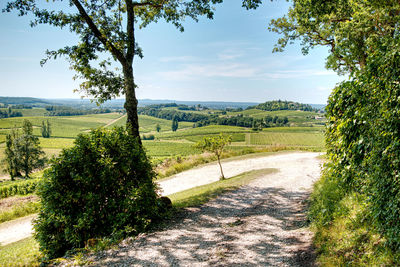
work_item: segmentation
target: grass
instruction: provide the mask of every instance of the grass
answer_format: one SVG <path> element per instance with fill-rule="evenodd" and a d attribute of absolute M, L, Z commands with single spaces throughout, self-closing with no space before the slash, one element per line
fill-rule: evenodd
<path fill-rule="evenodd" d="M 298 146 L 303 146 L 324 147 L 324 137 L 323 133 L 319 132 L 274 132 L 267 132 L 251 133 L 247 134 L 246 139 L 246 145 L 275 145 Z"/>
<path fill-rule="evenodd" d="M 260 176 L 273 173 L 277 171 L 276 169 L 266 168 L 268 169 L 263 169 L 246 172 L 231 178 L 200 186 L 196 187 L 180 192 L 175 193 L 168 196 L 171 200 L 175 208 L 182 208 L 187 207 L 198 206 L 207 202 L 221 194 L 238 188 L 242 186 L 247 184 Z"/>
<path fill-rule="evenodd" d="M 17 242 L 6 245 L 0 247 L 0 266 L 39 266 L 40 264 L 39 260 L 40 256 L 39 247 L 38 243 L 35 241 L 33 237 L 30 237 Z"/>
<path fill-rule="evenodd" d="M 153 117 L 145 115 L 139 115 L 139 119 L 140 131 L 142 133 L 156 132 L 156 125 L 159 124 L 161 128 L 160 132 L 166 132 L 171 131 L 171 125 L 172 121 Z M 191 128 L 194 124 L 190 122 L 179 122 L 179 129 L 187 128 Z M 126 117 L 122 119 L 109 126 L 109 128 L 116 126 L 125 126 L 126 124 Z"/>
<path fill-rule="evenodd" d="M 179 130 L 176 132 L 169 132 L 157 134 L 156 137 L 160 139 L 184 139 L 188 140 L 188 138 L 191 139 L 195 136 L 199 136 L 201 137 L 205 135 L 215 135 L 221 133 L 229 134 L 242 133 L 249 132 L 246 128 L 234 126 L 211 125 L 208 126 L 195 128 L 191 128 Z"/>
<path fill-rule="evenodd" d="M 315 224 L 312 228 L 315 233 L 314 244 L 319 254 L 317 260 L 321 266 L 399 266 L 400 252 L 395 255 L 385 246 L 385 239 L 373 229 L 367 220 L 365 220 L 365 203 L 361 198 L 354 194 L 346 197 L 340 203 L 347 212 L 337 213 L 331 223 L 323 227 L 316 227 Z"/>
<path fill-rule="evenodd" d="M 11 207 L 7 209 L 2 209 L 0 212 L 0 223 L 13 220 L 22 217 L 39 212 L 40 204 L 37 200 L 33 202 L 24 202 L 17 204 L 15 204 Z"/>
<path fill-rule="evenodd" d="M 147 151 L 147 155 L 151 157 L 162 158 L 176 156 L 185 156 L 199 153 L 200 151 L 192 146 L 193 144 L 185 142 L 160 141 L 152 140 L 151 141 L 143 140 L 143 144 Z"/>

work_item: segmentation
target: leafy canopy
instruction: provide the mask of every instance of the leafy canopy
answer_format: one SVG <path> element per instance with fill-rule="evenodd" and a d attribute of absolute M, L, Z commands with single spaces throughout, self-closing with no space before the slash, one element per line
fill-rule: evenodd
<path fill-rule="evenodd" d="M 364 67 L 370 51 L 370 47 L 383 36 L 392 36 L 397 33 L 398 20 L 398 16 L 400 12 L 398 1 L 392 0 L 383 1 L 375 0 L 369 1 L 359 0 L 355 1 L 351 0 L 330 0 L 326 1 L 310 0 L 294 0 L 292 6 L 289 10 L 288 14 L 280 18 L 271 20 L 269 29 L 282 35 L 274 48 L 274 52 L 283 51 L 288 44 L 292 44 L 296 40 L 300 40 L 303 54 L 307 54 L 313 48 L 317 46 L 327 46 L 329 49 L 329 55 L 326 61 L 326 67 L 335 71 L 341 74 L 358 70 Z"/>

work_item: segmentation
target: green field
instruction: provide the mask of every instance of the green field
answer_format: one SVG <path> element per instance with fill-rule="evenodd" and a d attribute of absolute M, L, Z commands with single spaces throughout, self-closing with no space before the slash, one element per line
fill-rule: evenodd
<path fill-rule="evenodd" d="M 248 128 L 232 126 L 212 125 L 203 127 L 193 128 L 193 122 L 180 122 L 178 131 L 171 132 L 171 121 L 143 115 L 139 115 L 140 130 L 141 134 L 151 134 L 155 135 L 155 140 L 142 142 L 151 158 L 160 159 L 177 156 L 187 156 L 201 152 L 193 148 L 193 144 L 201 140 L 205 136 L 213 136 L 223 133 L 232 136 L 231 150 L 239 150 L 254 146 L 262 147 L 273 146 L 284 146 L 293 148 L 308 147 L 323 150 L 323 127 L 281 127 L 265 128 L 260 132 L 255 132 Z M 34 134 L 40 137 L 40 144 L 48 157 L 59 154 L 61 150 L 72 146 L 75 138 L 78 134 L 87 132 L 93 129 L 106 126 L 110 128 L 117 126 L 124 126 L 126 122 L 126 116 L 118 113 L 108 113 L 104 114 L 94 114 L 78 116 L 61 116 L 51 117 L 37 116 L 0 119 L 0 161 L 4 156 L 4 143 L 6 135 L 13 128 L 21 127 L 24 119 L 30 120 L 34 126 Z M 259 118 L 264 117 L 268 114 L 272 116 L 285 116 L 296 118 L 300 122 L 306 121 L 310 124 L 310 118 L 318 113 L 295 111 L 277 111 L 271 112 L 253 109 L 241 111 L 242 114 Z M 51 138 L 41 138 L 40 128 L 42 121 L 50 121 L 52 132 Z M 35 108 L 19 110 L 31 115 L 44 113 L 44 109 Z M 196 113 L 219 112 L 214 110 L 203 110 Z M 161 132 L 156 132 L 156 124 L 161 125 Z M 228 112 L 227 115 L 237 115 L 241 112 Z M 0 174 L 4 166 L 0 163 Z"/>
<path fill-rule="evenodd" d="M 157 118 L 145 115 L 139 115 L 139 119 L 140 131 L 142 133 L 156 132 L 156 125 L 159 124 L 161 128 L 160 132 L 171 131 L 171 121 Z M 108 128 L 111 128 L 115 126 L 125 126 L 126 124 L 126 117 L 123 118 L 108 126 Z M 179 122 L 179 129 L 193 127 L 193 123 L 189 122 Z"/>
<path fill-rule="evenodd" d="M 307 133 L 295 132 L 290 133 L 284 132 L 263 132 L 259 133 L 251 133 L 246 135 L 246 145 L 275 145 L 298 146 L 302 146 L 323 147 L 324 141 L 323 134 L 316 132 L 305 132 Z"/>

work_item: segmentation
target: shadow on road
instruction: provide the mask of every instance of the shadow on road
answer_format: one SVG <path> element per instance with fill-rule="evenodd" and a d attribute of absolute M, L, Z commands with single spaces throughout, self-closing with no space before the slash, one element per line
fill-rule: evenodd
<path fill-rule="evenodd" d="M 311 235 L 304 227 L 306 223 L 305 209 L 306 209 L 305 201 L 309 195 L 306 191 L 288 192 L 281 188 L 262 188 L 244 187 L 238 190 L 226 194 L 200 207 L 190 208 L 177 213 L 163 230 L 141 236 L 128 242 L 117 250 L 109 251 L 104 255 L 98 255 L 96 262 L 100 265 L 106 264 L 103 260 L 107 258 L 107 265 L 169 266 L 314 266 L 315 257 L 311 245 Z"/>

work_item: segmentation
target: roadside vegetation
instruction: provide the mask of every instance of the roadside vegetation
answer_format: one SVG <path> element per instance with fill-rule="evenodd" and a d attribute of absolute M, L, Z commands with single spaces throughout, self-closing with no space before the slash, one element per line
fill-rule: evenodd
<path fill-rule="evenodd" d="M 337 85 L 330 96 L 326 110 L 327 124 L 325 137 L 327 149 L 327 160 L 322 178 L 316 183 L 311 198 L 310 217 L 315 233 L 315 243 L 319 256 L 318 261 L 324 266 L 400 266 L 400 260 L 400 172 L 400 122 L 399 118 L 400 112 L 400 70 L 400 37 L 398 31 L 398 23 L 400 19 L 400 3 L 396 1 L 316 1 L 300 0 L 295 2 L 286 16 L 271 21 L 270 29 L 282 35 L 274 50 L 281 51 L 296 38 L 302 43 L 302 51 L 306 53 L 315 46 L 323 45 L 329 48 L 326 67 L 340 74 L 349 74 L 349 79 Z"/>
<path fill-rule="evenodd" d="M 247 172 L 228 179 L 222 180 L 209 184 L 197 187 L 173 194 L 168 196 L 172 202 L 172 209 L 169 216 L 173 216 L 173 213 L 178 212 L 183 208 L 194 207 L 201 205 L 224 193 L 238 188 L 249 183 L 261 175 L 267 175 L 275 172 L 275 169 L 262 169 L 258 170 Z M 0 266 L 7 266 L 14 265 L 23 266 L 39 266 L 43 256 L 39 251 L 39 246 L 33 237 L 32 237 L 4 246 L 0 247 Z M 109 248 L 118 243 L 119 239 L 113 241 L 107 238 L 96 240 L 91 246 L 89 245 L 77 251 L 72 257 L 77 265 L 87 263 L 84 259 L 85 254 Z M 66 259 L 59 258 L 54 261 L 57 262 L 62 262 Z"/>

